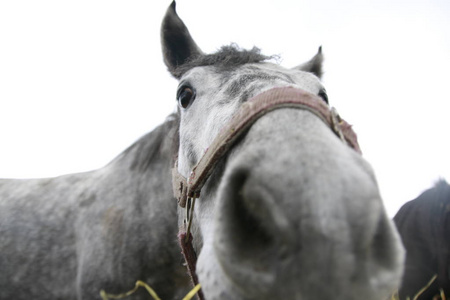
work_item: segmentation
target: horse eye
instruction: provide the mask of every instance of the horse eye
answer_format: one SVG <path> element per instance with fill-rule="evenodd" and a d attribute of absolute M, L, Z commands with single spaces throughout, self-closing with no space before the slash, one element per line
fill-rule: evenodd
<path fill-rule="evenodd" d="M 188 86 L 183 86 L 178 90 L 177 95 L 177 99 L 179 103 L 179 105 L 183 108 L 187 108 L 190 104 L 195 98 L 195 94 L 194 89 Z"/>
<path fill-rule="evenodd" d="M 325 90 L 320 90 L 318 94 L 318 96 L 322 98 L 323 99 L 325 103 L 329 104 L 328 99 L 328 98 L 327 94 Z"/>

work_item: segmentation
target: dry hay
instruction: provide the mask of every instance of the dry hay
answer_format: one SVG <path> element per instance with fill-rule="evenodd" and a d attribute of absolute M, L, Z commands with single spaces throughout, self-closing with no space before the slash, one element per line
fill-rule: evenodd
<path fill-rule="evenodd" d="M 432 284 L 437 278 L 437 275 L 434 275 L 426 285 L 416 293 L 412 299 L 413 300 L 417 300 Z M 440 295 L 436 295 L 431 299 L 434 300 L 445 300 L 447 299 L 444 292 L 442 288 L 441 287 L 439 294 Z M 391 296 L 389 300 L 400 300 L 398 293 L 398 291 Z M 411 300 L 411 298 L 407 296 L 407 300 Z"/>
<path fill-rule="evenodd" d="M 150 286 L 145 283 L 141 281 L 137 281 L 134 288 L 128 292 L 116 295 L 111 294 L 107 294 L 104 290 L 101 290 L 100 295 L 102 298 L 102 300 L 118 299 L 122 299 L 131 295 L 137 291 L 141 287 L 145 288 L 150 295 L 151 295 L 154 300 L 161 300 L 154 290 Z M 427 285 L 420 289 L 412 299 L 413 300 L 417 300 L 432 284 L 436 279 L 438 275 L 434 275 L 431 279 L 427 284 Z M 198 284 L 181 300 L 191 300 L 198 292 L 201 288 L 200 284 Z M 439 295 L 435 295 L 432 300 L 447 300 L 444 292 L 441 288 Z M 399 297 L 398 292 L 394 292 L 388 300 L 400 300 Z M 407 300 L 411 300 L 411 298 L 407 296 Z"/>
<path fill-rule="evenodd" d="M 135 287 L 131 290 L 125 293 L 120 294 L 118 295 L 108 294 L 103 290 L 101 290 L 100 295 L 101 296 L 103 300 L 116 299 L 122 299 L 131 295 L 134 293 L 141 287 L 145 288 L 150 295 L 151 295 L 154 300 L 161 300 L 154 290 L 148 285 L 142 281 L 140 281 L 140 280 L 136 282 Z M 181 300 L 191 300 L 197 293 L 200 289 L 201 288 L 200 284 L 198 284 Z"/>

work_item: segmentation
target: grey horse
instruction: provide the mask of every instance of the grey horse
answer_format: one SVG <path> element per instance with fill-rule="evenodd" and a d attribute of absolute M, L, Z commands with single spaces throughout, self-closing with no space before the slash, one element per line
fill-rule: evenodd
<path fill-rule="evenodd" d="M 140 139 L 104 168 L 90 172 L 47 179 L 0 181 L 0 299 L 79 299 L 100 299 L 99 292 L 120 293 L 129 290 L 137 279 L 148 283 L 163 300 L 180 299 L 192 288 L 177 241 L 177 232 L 184 224 L 185 213 L 172 195 L 171 170 L 177 158 L 177 172 L 186 178 L 224 126 L 247 100 L 274 87 L 291 87 L 320 97 L 324 103 L 328 101 L 321 79 L 322 51 L 308 62 L 291 69 L 281 67 L 256 49 L 244 50 L 232 45 L 224 47 L 214 54 L 203 54 L 176 13 L 174 1 L 168 9 L 162 24 L 161 36 L 164 60 L 171 74 L 180 81 L 177 95 L 178 111 L 153 131 Z M 296 299 L 382 299 L 398 286 L 402 273 L 403 249 L 395 228 L 386 215 L 373 172 L 361 155 L 340 140 L 320 118 L 306 109 L 276 109 L 258 119 L 221 159 L 205 183 L 192 215 L 193 248 L 197 254 L 197 274 L 205 299 Z M 141 291 L 128 299 L 148 299 L 148 295 Z"/>

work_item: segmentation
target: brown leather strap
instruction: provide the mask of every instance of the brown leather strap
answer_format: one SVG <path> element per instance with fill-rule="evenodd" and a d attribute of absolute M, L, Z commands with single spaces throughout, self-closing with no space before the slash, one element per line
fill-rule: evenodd
<path fill-rule="evenodd" d="M 313 113 L 329 126 L 334 133 L 345 143 L 361 154 L 356 135 L 348 123 L 341 119 L 334 108 L 330 109 L 319 97 L 299 89 L 291 88 L 275 88 L 254 97 L 243 104 L 238 112 L 224 128 L 219 133 L 198 163 L 193 169 L 188 180 L 178 172 L 178 162 L 176 162 L 172 171 L 173 189 L 174 195 L 178 200 L 179 205 L 184 208 L 188 198 L 193 198 L 191 206 L 186 208 L 189 213 L 185 222 L 186 229 L 179 232 L 179 242 L 192 280 L 195 286 L 198 282 L 196 271 L 196 263 L 197 257 L 192 244 L 192 236 L 189 229 L 192 219 L 194 200 L 200 196 L 200 191 L 207 179 L 210 175 L 219 161 L 233 145 L 237 138 L 244 134 L 249 127 L 253 125 L 255 121 L 265 114 L 276 109 L 283 108 L 293 108 L 307 110 Z M 200 290 L 197 297 L 201 300 L 205 298 Z"/>
<path fill-rule="evenodd" d="M 180 231 L 178 238 L 180 247 L 182 251 L 183 256 L 185 260 L 187 268 L 189 272 L 193 286 L 195 286 L 199 283 L 198 278 L 196 272 L 196 266 L 197 256 L 192 244 L 193 236 L 189 233 L 188 239 L 186 232 Z M 199 300 L 204 300 L 202 289 L 197 292 L 197 296 Z"/>
<path fill-rule="evenodd" d="M 178 161 L 176 161 L 174 166 L 172 169 L 172 181 L 174 197 L 177 199 L 179 205 L 184 208 L 186 207 L 188 184 L 186 178 L 179 173 L 178 170 Z"/>
<path fill-rule="evenodd" d="M 203 185 L 214 169 L 217 163 L 232 146 L 236 139 L 246 132 L 247 129 L 259 118 L 269 112 L 281 108 L 293 108 L 307 110 L 313 113 L 328 125 L 334 133 L 357 152 L 361 154 L 356 135 L 349 124 L 344 120 L 340 118 L 335 109 L 330 109 L 323 101 L 320 97 L 299 89 L 290 87 L 282 87 L 269 90 L 250 99 L 242 105 L 240 109 L 220 132 L 197 164 L 193 169 L 188 179 L 178 173 L 176 162 L 173 172 L 173 187 L 174 195 L 180 206 L 185 207 L 187 197 L 193 197 L 198 198 Z"/>

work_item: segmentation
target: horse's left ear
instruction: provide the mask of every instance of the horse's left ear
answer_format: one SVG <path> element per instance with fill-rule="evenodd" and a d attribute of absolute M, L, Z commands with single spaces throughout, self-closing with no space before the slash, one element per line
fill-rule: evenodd
<path fill-rule="evenodd" d="M 323 61 L 322 46 L 320 46 L 317 53 L 311 60 L 296 67 L 293 69 L 297 69 L 315 74 L 317 77 L 321 78 L 321 77 L 323 73 L 322 66 Z"/>
<path fill-rule="evenodd" d="M 188 61 L 203 54 L 203 53 L 192 38 L 187 28 L 176 12 L 176 4 L 174 0 L 167 10 L 161 26 L 161 42 L 164 61 L 169 70 L 174 77 L 179 78 L 180 74 L 175 71 L 177 67 L 182 65 Z"/>

